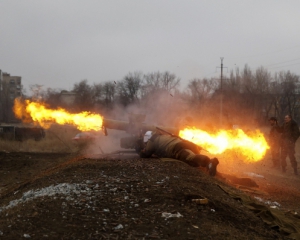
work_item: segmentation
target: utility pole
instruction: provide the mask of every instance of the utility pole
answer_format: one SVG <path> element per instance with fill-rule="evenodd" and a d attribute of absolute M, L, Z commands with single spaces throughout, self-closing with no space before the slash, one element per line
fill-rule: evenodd
<path fill-rule="evenodd" d="M 221 57 L 221 75 L 220 86 L 221 98 L 220 103 L 221 101 L 220 106 L 220 124 L 221 128 L 223 125 L 222 119 L 223 113 L 223 57 Z"/>
<path fill-rule="evenodd" d="M 222 129 L 223 123 L 223 61 L 224 57 L 219 58 L 221 59 L 221 71 L 220 86 L 220 126 Z"/>

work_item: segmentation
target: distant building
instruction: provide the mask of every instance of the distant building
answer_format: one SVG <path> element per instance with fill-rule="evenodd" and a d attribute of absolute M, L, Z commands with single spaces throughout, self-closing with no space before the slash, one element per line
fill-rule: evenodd
<path fill-rule="evenodd" d="M 9 99 L 13 100 L 16 98 L 21 96 L 21 77 L 17 76 L 9 76 L 11 75 L 7 73 L 3 73 L 2 85 L 6 84 L 8 88 L 9 96 L 8 94 Z"/>
<path fill-rule="evenodd" d="M 3 122 L 17 122 L 17 120 L 14 115 L 13 110 L 14 99 L 19 97 L 22 95 L 22 91 L 21 78 L 20 76 L 9 76 L 11 75 L 0 70 L 0 121 Z"/>
<path fill-rule="evenodd" d="M 74 104 L 76 97 L 76 93 L 67 91 L 66 90 L 62 90 L 64 91 L 61 91 L 60 95 L 60 99 L 61 103 L 67 106 L 70 106 Z"/>

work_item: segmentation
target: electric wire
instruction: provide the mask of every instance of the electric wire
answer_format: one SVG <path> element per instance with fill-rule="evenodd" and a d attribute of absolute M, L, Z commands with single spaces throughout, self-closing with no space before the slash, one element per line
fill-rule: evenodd
<path fill-rule="evenodd" d="M 293 64 L 287 65 L 275 67 L 268 68 L 270 69 L 274 69 L 287 67 L 291 66 L 300 65 L 300 63 L 297 63 Z"/>
<path fill-rule="evenodd" d="M 256 57 L 268 55 L 284 51 L 293 49 L 298 48 L 300 47 L 300 45 L 298 45 L 291 47 L 282 49 L 269 52 L 267 52 L 259 54 L 252 55 L 243 57 L 239 57 L 240 58 L 242 59 Z M 238 57 L 234 57 L 233 59 L 237 59 Z"/>
<path fill-rule="evenodd" d="M 296 59 L 290 60 L 282 62 L 272 64 L 268 65 L 266 65 L 266 67 L 275 65 L 289 62 L 296 61 L 296 60 L 300 60 L 300 58 L 298 58 Z"/>

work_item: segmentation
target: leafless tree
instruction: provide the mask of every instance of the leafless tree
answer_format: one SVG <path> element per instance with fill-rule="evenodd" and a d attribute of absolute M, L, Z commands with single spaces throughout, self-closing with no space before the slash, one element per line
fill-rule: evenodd
<path fill-rule="evenodd" d="M 194 79 L 190 81 L 187 87 L 188 91 L 190 92 L 191 98 L 191 102 L 196 103 L 194 102 L 205 101 L 210 98 L 213 92 L 216 91 L 217 87 L 217 82 L 213 79 Z"/>
<path fill-rule="evenodd" d="M 174 90 L 178 87 L 180 83 L 180 79 L 176 77 L 176 75 L 175 74 L 171 74 L 167 71 L 162 74 L 162 88 L 169 92 L 171 92 L 171 90 Z"/>
<path fill-rule="evenodd" d="M 289 71 L 286 72 L 282 71 L 283 72 L 279 72 L 276 76 L 276 81 L 280 84 L 281 92 L 281 96 L 279 100 L 280 112 L 280 117 L 282 117 L 286 114 L 290 114 L 295 117 L 298 118 L 300 117 L 298 112 L 299 108 L 299 91 L 298 93 L 299 76 L 294 74 L 293 74 Z"/>
<path fill-rule="evenodd" d="M 59 89 L 56 89 L 48 88 L 46 92 L 43 95 L 43 100 L 49 104 L 52 108 L 63 107 L 62 104 L 60 100 L 60 96 L 61 92 Z"/>
<path fill-rule="evenodd" d="M 145 80 L 144 91 L 144 95 L 148 95 L 146 94 L 153 91 L 161 90 L 164 90 L 170 93 L 173 89 L 174 91 L 179 87 L 180 83 L 180 79 L 175 76 L 177 75 L 173 74 L 172 74 L 167 71 L 163 73 L 157 72 L 150 73 L 144 76 Z"/>
<path fill-rule="evenodd" d="M 114 102 L 116 93 L 116 83 L 115 81 L 113 82 L 105 82 L 103 86 L 103 93 L 106 106 L 108 106 L 112 104 Z"/>
<path fill-rule="evenodd" d="M 78 83 L 74 84 L 73 90 L 72 91 L 76 93 L 75 104 L 76 106 L 79 111 L 83 111 L 86 110 L 91 111 L 93 107 L 93 95 L 92 88 L 87 82 L 87 80 L 83 80 Z"/>
<path fill-rule="evenodd" d="M 127 105 L 130 103 L 136 103 L 140 100 L 142 84 L 143 84 L 143 76 L 141 72 L 133 72 L 135 73 L 130 73 L 126 75 L 122 81 L 118 82 L 118 94 L 120 101 L 123 105 Z"/>
<path fill-rule="evenodd" d="M 42 100 L 45 94 L 45 92 L 43 88 L 43 85 L 37 84 L 33 84 L 29 86 L 29 88 L 32 94 L 31 97 L 33 100 L 37 100 L 38 101 Z"/>
<path fill-rule="evenodd" d="M 102 84 L 101 83 L 95 84 L 94 82 L 94 85 L 92 87 L 92 100 L 93 104 L 97 104 L 101 103 L 103 96 L 103 88 L 104 88 Z"/>

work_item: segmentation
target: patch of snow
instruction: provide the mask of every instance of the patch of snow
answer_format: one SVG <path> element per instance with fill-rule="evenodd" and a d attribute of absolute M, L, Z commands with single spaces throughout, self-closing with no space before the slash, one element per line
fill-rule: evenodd
<path fill-rule="evenodd" d="M 253 197 L 259 201 L 271 206 L 273 206 L 274 209 L 274 205 L 276 207 L 280 207 L 281 205 L 277 202 L 273 202 L 268 200 L 266 201 L 263 199 L 259 197 Z"/>
<path fill-rule="evenodd" d="M 165 212 L 163 212 L 162 214 L 162 218 L 163 217 L 167 219 L 173 217 L 178 217 L 176 218 L 183 217 L 183 215 L 181 215 L 178 211 L 177 214 L 173 214 Z"/>
<path fill-rule="evenodd" d="M 86 184 L 78 184 L 60 183 L 62 184 L 54 185 L 56 186 L 52 185 L 51 186 L 40 189 L 34 190 L 30 190 L 22 194 L 24 195 L 19 199 L 13 200 L 6 206 L 0 208 L 0 212 L 7 209 L 17 206 L 18 204 L 26 202 L 32 200 L 36 198 L 47 196 L 62 195 L 67 195 L 74 194 L 79 195 L 84 192 L 90 192 L 91 190 L 92 189 L 88 188 Z"/>
<path fill-rule="evenodd" d="M 114 229 L 116 230 L 123 229 L 123 225 L 121 224 L 117 225 Z"/>
<path fill-rule="evenodd" d="M 246 172 L 247 175 L 251 177 L 264 178 L 264 177 L 265 176 L 261 175 L 251 172 Z"/>

